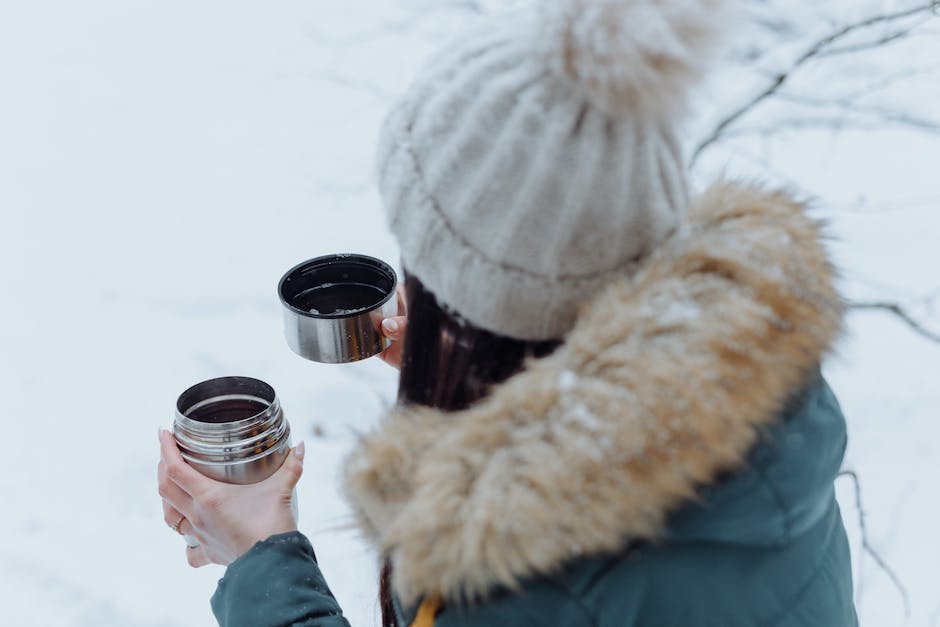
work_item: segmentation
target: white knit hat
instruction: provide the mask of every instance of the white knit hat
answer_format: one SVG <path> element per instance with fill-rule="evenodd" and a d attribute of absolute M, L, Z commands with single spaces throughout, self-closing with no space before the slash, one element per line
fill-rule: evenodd
<path fill-rule="evenodd" d="M 440 301 L 476 325 L 503 335 L 528 340 L 561 338 L 573 324 L 579 305 L 616 277 L 622 276 L 675 230 L 687 208 L 688 197 L 684 163 L 676 136 L 678 121 L 720 20 L 715 13 L 722 0 L 543 0 L 541 11 L 493 19 L 437 55 L 386 119 L 377 159 L 380 192 L 407 271 L 417 276 Z"/>

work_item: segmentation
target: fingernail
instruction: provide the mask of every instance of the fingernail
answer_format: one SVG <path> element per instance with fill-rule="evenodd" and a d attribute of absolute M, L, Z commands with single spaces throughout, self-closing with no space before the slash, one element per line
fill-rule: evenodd
<path fill-rule="evenodd" d="M 294 449 L 294 454 L 298 459 L 302 461 L 304 457 L 305 453 L 305 446 L 304 442 L 300 442 Z"/>
<path fill-rule="evenodd" d="M 395 320 L 391 318 L 383 319 L 382 325 L 385 330 L 389 333 L 396 333 L 399 328 L 399 323 Z"/>

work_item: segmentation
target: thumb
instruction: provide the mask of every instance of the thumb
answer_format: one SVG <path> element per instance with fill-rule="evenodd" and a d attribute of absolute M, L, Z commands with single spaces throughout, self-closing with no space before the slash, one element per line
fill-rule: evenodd
<path fill-rule="evenodd" d="M 280 485 L 288 492 L 292 491 L 298 482 L 303 472 L 303 460 L 305 453 L 305 445 L 301 441 L 297 446 L 293 448 L 279 469 L 272 477 Z"/>

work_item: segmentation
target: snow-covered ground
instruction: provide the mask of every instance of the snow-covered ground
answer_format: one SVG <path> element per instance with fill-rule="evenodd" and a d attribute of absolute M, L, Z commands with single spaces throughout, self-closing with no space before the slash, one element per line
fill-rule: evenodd
<path fill-rule="evenodd" d="M 282 272 L 300 259 L 337 251 L 365 252 L 394 262 L 397 248 L 386 231 L 372 180 L 372 153 L 383 110 L 433 47 L 473 17 L 463 3 L 440 0 L 201 0 L 1 1 L 0 10 L 0 288 L 6 296 L 0 326 L 0 392 L 4 400 L 0 484 L 0 624 L 15 626 L 191 626 L 213 624 L 207 601 L 222 568 L 189 569 L 180 539 L 163 522 L 155 481 L 158 425 L 169 426 L 176 395 L 195 381 L 226 374 L 248 374 L 276 387 L 297 435 L 309 448 L 300 492 L 302 529 L 310 535 L 327 578 L 354 626 L 375 624 L 377 613 L 374 559 L 348 526 L 348 511 L 337 493 L 337 465 L 352 442 L 351 431 L 371 424 L 394 395 L 395 372 L 376 360 L 345 366 L 321 366 L 295 357 L 284 344 L 275 284 Z M 841 478 L 838 490 L 852 538 L 863 625 L 940 625 L 940 536 L 936 532 L 940 470 L 940 346 L 915 335 L 895 318 L 878 312 L 853 314 L 838 356 L 826 368 L 848 414 L 851 441 L 846 464 L 861 476 L 869 539 L 899 575 L 911 598 L 910 620 L 890 579 L 861 551 L 853 486 Z M 819 195 L 819 213 L 830 220 L 847 293 L 856 299 L 900 301 L 940 332 L 940 137 L 925 130 L 887 124 L 878 130 L 819 130 L 739 140 L 705 154 L 696 183 L 716 172 L 767 172 L 768 163 L 794 185 Z M 700 106 L 703 120 L 750 93 L 760 80 L 730 71 L 719 75 Z M 918 115 L 940 117 L 940 90 L 935 79 L 915 79 L 879 95 L 904 100 Z M 923 37 L 879 55 L 874 66 L 906 68 L 940 59 L 939 37 Z M 769 59 L 785 64 L 788 53 L 832 24 L 814 17 L 816 3 L 781 0 L 777 4 L 804 9 L 798 27 Z M 813 67 L 794 84 L 813 94 L 841 77 Z M 855 17 L 860 6 L 895 6 L 890 2 L 832 2 L 830 11 Z M 869 65 L 841 66 L 840 72 L 863 79 Z"/>

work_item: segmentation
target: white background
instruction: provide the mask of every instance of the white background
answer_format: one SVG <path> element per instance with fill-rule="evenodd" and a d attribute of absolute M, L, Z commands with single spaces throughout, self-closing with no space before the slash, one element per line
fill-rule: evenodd
<path fill-rule="evenodd" d="M 278 390 L 296 434 L 309 448 L 300 493 L 302 528 L 313 542 L 325 575 L 354 626 L 377 622 L 374 558 L 349 526 L 350 516 L 337 491 L 337 470 L 355 429 L 367 428 L 394 397 L 395 372 L 376 360 L 345 366 L 322 366 L 294 357 L 283 342 L 275 284 L 283 271 L 302 259 L 332 252 L 362 252 L 395 262 L 398 251 L 384 224 L 372 177 L 372 155 L 382 114 L 427 54 L 475 15 L 459 2 L 404 0 L 187 0 L 0 0 L 0 283 L 4 300 L 0 323 L 0 616 L 10 626 L 192 626 L 213 624 L 207 601 L 223 569 L 186 567 L 181 539 L 164 525 L 156 489 L 157 426 L 170 426 L 176 395 L 194 382 L 231 373 L 264 378 Z M 842 478 L 837 486 L 852 541 L 862 624 L 940 626 L 940 536 L 937 532 L 939 463 L 940 349 L 885 313 L 854 313 L 837 355 L 825 367 L 850 421 L 850 445 L 845 465 L 861 475 L 869 539 L 900 577 L 911 599 L 910 620 L 889 577 L 860 551 L 859 520 L 851 484 Z M 717 173 L 755 175 L 815 196 L 818 215 L 829 219 L 846 295 L 857 300 L 898 300 L 936 331 L 940 326 L 940 253 L 940 138 L 929 128 L 883 122 L 875 116 L 865 128 L 835 128 L 739 137 L 705 154 L 694 175 L 699 189 Z M 773 32 L 741 25 L 738 42 L 697 102 L 688 131 L 690 146 L 727 110 L 757 92 L 775 66 L 784 67 L 816 36 L 865 13 L 904 5 L 896 2 L 829 2 L 781 0 L 760 5 L 784 25 Z M 940 118 L 936 72 L 940 51 L 936 23 L 906 43 L 805 68 L 788 87 L 811 96 L 914 66 L 925 71 L 877 92 L 873 106 L 903 106 L 911 116 Z M 793 110 L 767 105 L 739 125 L 771 127 Z M 741 68 L 741 56 L 757 59 L 756 68 Z"/>

